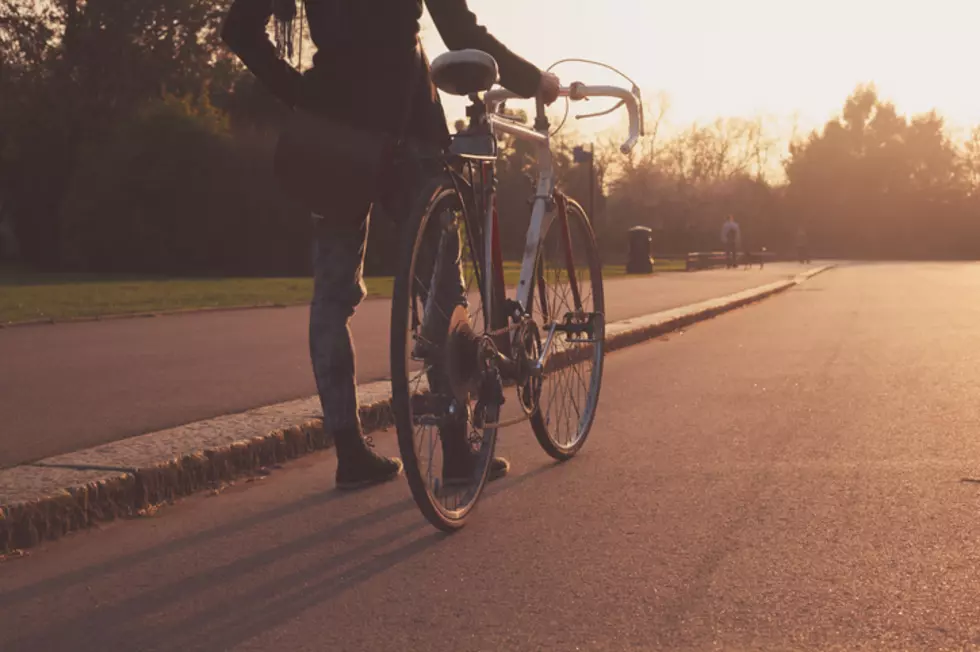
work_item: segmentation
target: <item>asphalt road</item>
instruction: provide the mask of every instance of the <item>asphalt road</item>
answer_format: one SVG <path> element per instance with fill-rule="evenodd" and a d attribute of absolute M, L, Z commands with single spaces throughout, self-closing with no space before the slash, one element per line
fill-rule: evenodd
<path fill-rule="evenodd" d="M 328 452 L 305 458 L 263 479 L 163 508 L 154 516 L 76 535 L 0 567 L 0 647 L 4 652 L 114 650 L 204 651 L 605 650 L 979 650 L 980 503 L 980 303 L 980 265 L 858 265 L 832 271 L 777 297 L 609 357 L 596 429 L 582 454 L 566 465 L 552 465 L 524 426 L 504 432 L 501 448 L 514 464 L 512 476 L 494 484 L 466 529 L 450 538 L 432 531 L 414 507 L 404 480 L 352 496 L 332 490 L 333 456 Z M 391 436 L 380 445 L 393 452 Z"/>
<path fill-rule="evenodd" d="M 308 355 L 308 307 L 225 312 L 0 329 L 0 468 L 208 418 L 311 395 L 316 392 Z M 624 279 L 607 282 L 607 309 L 610 319 L 622 319 L 713 298 L 790 276 L 801 271 L 796 264 L 775 264 L 763 270 L 715 270 L 690 274 L 672 273 L 649 278 Z M 367 301 L 358 308 L 352 326 L 358 353 L 358 374 L 361 382 L 389 377 L 390 301 Z"/>

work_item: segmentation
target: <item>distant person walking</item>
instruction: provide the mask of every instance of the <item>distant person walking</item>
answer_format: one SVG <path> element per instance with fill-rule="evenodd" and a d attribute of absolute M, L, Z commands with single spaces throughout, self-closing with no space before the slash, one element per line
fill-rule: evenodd
<path fill-rule="evenodd" d="M 796 243 L 798 254 L 798 259 L 801 264 L 806 264 L 811 263 L 808 244 L 808 235 L 804 226 L 799 226 L 796 236 Z"/>
<path fill-rule="evenodd" d="M 738 246 L 741 239 L 741 235 L 740 228 L 733 215 L 729 215 L 722 228 L 721 233 L 721 239 L 726 251 L 726 268 L 737 268 L 738 264 L 737 256 Z"/>

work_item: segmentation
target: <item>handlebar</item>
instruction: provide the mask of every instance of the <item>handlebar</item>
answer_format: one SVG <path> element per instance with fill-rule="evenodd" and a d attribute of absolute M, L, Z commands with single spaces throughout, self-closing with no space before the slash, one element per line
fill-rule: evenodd
<path fill-rule="evenodd" d="M 584 117 L 592 117 L 610 112 L 625 104 L 629 119 L 629 139 L 619 148 L 623 154 L 628 154 L 636 144 L 644 132 L 642 107 L 636 94 L 632 91 L 617 86 L 588 86 L 578 82 L 574 82 L 568 86 L 560 88 L 559 97 L 566 97 L 572 101 L 579 101 L 594 97 L 608 97 L 620 99 L 620 103 L 609 111 Z M 500 105 L 508 99 L 527 99 L 503 88 L 498 88 L 489 91 L 485 94 L 484 99 L 490 113 L 496 113 Z M 545 107 L 542 101 L 537 99 L 537 116 L 540 119 L 544 117 Z"/>

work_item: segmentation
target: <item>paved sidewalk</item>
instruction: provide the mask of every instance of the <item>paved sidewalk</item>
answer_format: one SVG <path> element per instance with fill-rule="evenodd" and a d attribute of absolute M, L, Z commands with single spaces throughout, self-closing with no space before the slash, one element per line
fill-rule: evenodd
<path fill-rule="evenodd" d="M 312 395 L 315 391 L 307 350 L 307 307 L 292 307 L 68 324 L 44 325 L 0 330 L 0 468 L 221 415 Z M 667 273 L 651 277 L 620 279 L 606 283 L 607 320 L 621 320 L 694 303 L 794 276 L 805 268 L 787 263 L 769 265 L 763 270 L 715 270 L 693 273 Z M 389 301 L 365 301 L 355 316 L 353 328 L 358 349 L 359 382 L 367 382 L 388 377 Z"/>

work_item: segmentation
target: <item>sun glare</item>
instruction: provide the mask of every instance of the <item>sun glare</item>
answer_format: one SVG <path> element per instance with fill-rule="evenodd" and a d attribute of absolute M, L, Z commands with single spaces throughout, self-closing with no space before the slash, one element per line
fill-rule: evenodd
<path fill-rule="evenodd" d="M 649 99 L 662 92 L 671 99 L 667 122 L 677 128 L 722 117 L 764 117 L 787 139 L 793 127 L 808 131 L 831 118 L 858 84 L 874 82 L 883 98 L 895 102 L 900 112 L 910 114 L 937 109 L 955 130 L 980 123 L 980 97 L 966 77 L 954 74 L 972 64 L 980 5 L 954 0 L 899 4 L 877 0 L 778 1 L 774 0 L 690 0 L 682 3 L 659 0 L 605 0 L 601 3 L 563 0 L 470 0 L 469 4 L 484 25 L 510 48 L 542 67 L 568 56 L 594 58 L 616 65 L 637 79 Z M 429 22 L 423 36 L 432 57 L 446 49 Z M 460 116 L 462 101 L 447 99 L 447 109 L 453 119 Z M 587 132 L 591 127 L 581 122 L 578 127 Z"/>

